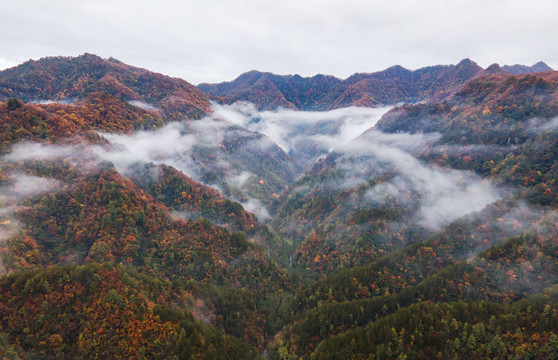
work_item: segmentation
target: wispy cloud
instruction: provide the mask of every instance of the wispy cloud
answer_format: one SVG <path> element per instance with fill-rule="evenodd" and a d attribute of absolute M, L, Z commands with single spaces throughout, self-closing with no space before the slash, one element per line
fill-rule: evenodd
<path fill-rule="evenodd" d="M 4 157 L 4 160 L 12 162 L 22 161 L 34 159 L 37 160 L 50 160 L 67 158 L 83 153 L 79 147 L 71 145 L 55 145 L 40 143 L 24 142 L 17 144 L 13 147 L 11 152 Z"/>
<path fill-rule="evenodd" d="M 5 241 L 19 230 L 19 222 L 15 219 L 14 214 L 20 206 L 20 202 L 37 195 L 43 193 L 58 191 L 62 185 L 58 180 L 47 178 L 33 176 L 17 173 L 11 175 L 9 179 L 10 184 L 0 188 L 0 242 Z"/>
<path fill-rule="evenodd" d="M 558 117 L 556 117 L 552 119 L 540 124 L 536 128 L 537 132 L 543 132 L 557 130 L 558 128 Z"/>
<path fill-rule="evenodd" d="M 198 141 L 193 134 L 185 132 L 184 124 L 180 123 L 172 123 L 160 129 L 152 131 L 143 131 L 137 132 L 131 135 L 123 135 L 106 133 L 100 134 L 110 142 L 110 146 L 95 146 L 92 151 L 97 157 L 113 163 L 119 172 L 125 175 L 129 173 L 131 165 L 138 162 L 151 162 L 157 164 L 167 164 L 175 167 L 181 170 L 188 175 L 195 177 L 192 158 L 188 156 Z"/>
<path fill-rule="evenodd" d="M 140 108 L 145 110 L 149 110 L 153 111 L 158 110 L 157 108 L 152 105 L 149 104 L 142 101 L 136 100 L 132 100 L 127 102 L 132 105 Z"/>
<path fill-rule="evenodd" d="M 240 200 L 266 218 L 261 196 L 256 203 L 256 197 L 251 192 L 254 187 L 246 186 L 251 179 L 268 181 L 268 171 L 276 171 L 281 174 L 287 173 L 288 177 L 282 180 L 284 186 L 297 175 L 296 168 L 306 164 L 317 156 L 323 156 L 335 148 L 344 145 L 374 125 L 387 109 L 347 108 L 324 112 L 303 112 L 284 110 L 259 112 L 251 103 L 237 103 L 233 105 L 213 105 L 214 112 L 209 116 L 197 121 L 170 124 L 155 131 L 143 131 L 130 135 L 102 134 L 112 146 L 96 146 L 93 152 L 100 158 L 112 162 L 121 173 L 127 174 L 131 164 L 139 161 L 171 165 L 193 178 L 226 193 L 228 186 L 235 187 L 244 194 Z M 291 153 L 291 157 L 281 153 L 277 146 Z M 276 186 L 272 191 L 278 193 L 283 189 Z M 269 163 L 274 161 L 262 168 L 260 163 Z M 292 162 L 293 156 L 298 161 Z"/>
<path fill-rule="evenodd" d="M 502 191 L 494 185 L 471 172 L 437 167 L 420 161 L 415 157 L 416 153 L 439 138 L 439 134 L 386 134 L 376 131 L 369 132 L 337 151 L 343 155 L 336 159 L 336 166 L 343 171 L 343 177 L 338 181 L 337 186 L 344 188 L 365 184 L 372 178 L 389 172 L 395 175 L 388 180 L 372 187 L 366 192 L 364 198 L 373 204 L 382 205 L 388 200 L 392 202 L 395 198 L 399 204 L 405 205 L 415 198 L 419 198 L 419 205 L 416 215 L 418 223 L 428 228 L 437 229 L 464 215 L 481 209 L 502 197 Z M 409 191 L 418 195 L 409 198 Z"/>
<path fill-rule="evenodd" d="M 266 135 L 288 153 L 297 157 L 309 157 L 303 150 L 311 145 L 319 150 L 320 154 L 326 154 L 336 148 L 344 145 L 375 125 L 382 115 L 391 108 L 375 108 L 351 107 L 322 112 L 310 112 L 281 109 L 273 111 L 258 111 L 253 104 L 238 102 L 231 105 L 213 105 L 213 117 L 227 121 L 243 127 L 249 130 L 258 132 Z"/>
<path fill-rule="evenodd" d="M 238 174 L 239 175 L 232 176 L 227 180 L 229 184 L 230 184 L 240 189 L 246 184 L 248 180 L 254 177 L 254 176 L 255 175 L 248 171 L 243 171 Z"/>
<path fill-rule="evenodd" d="M 137 162 L 171 165 L 194 179 L 214 187 L 265 219 L 270 217 L 264 205 L 271 200 L 271 193 L 278 193 L 301 172 L 300 162 L 308 163 L 333 151 L 336 155 L 335 165 L 341 172 L 341 177 L 326 185 L 344 189 L 368 183 L 371 178 L 389 172 L 395 173 L 390 180 L 369 189 L 365 197 L 370 203 L 379 204 L 387 197 L 404 199 L 403 191 L 412 191 L 419 194 L 420 206 L 416 215 L 420 223 L 427 227 L 438 228 L 463 215 L 479 209 L 501 197 L 501 192 L 493 185 L 470 172 L 439 168 L 419 161 L 414 155 L 426 148 L 432 149 L 440 134 L 388 134 L 368 128 L 374 125 L 386 109 L 347 108 L 324 112 L 298 112 L 289 110 L 267 111 L 260 112 L 251 104 L 240 103 L 228 106 L 214 105 L 214 113 L 198 121 L 172 123 L 155 131 L 140 131 L 130 135 L 102 134 L 110 144 L 89 147 L 61 146 L 28 143 L 17 145 L 5 159 L 15 161 L 30 159 L 48 160 L 83 157 L 84 167 L 95 167 L 100 161 L 111 161 L 124 176 L 132 175 Z M 290 151 L 290 157 L 276 145 Z"/>
<path fill-rule="evenodd" d="M 268 220 L 270 218 L 270 214 L 266 208 L 259 200 L 251 198 L 247 201 L 241 203 L 244 208 L 248 211 L 254 214 L 258 217 L 259 220 L 264 221 Z"/>

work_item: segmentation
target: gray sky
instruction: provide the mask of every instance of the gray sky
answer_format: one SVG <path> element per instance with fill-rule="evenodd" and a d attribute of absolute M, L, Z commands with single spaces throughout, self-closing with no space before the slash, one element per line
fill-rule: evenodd
<path fill-rule="evenodd" d="M 228 81 L 249 70 L 269 71 L 280 74 L 299 74 L 306 76 L 322 73 L 344 78 L 356 72 L 374 72 L 398 63 L 409 69 L 438 64 L 454 64 L 465 58 L 470 58 L 484 67 L 496 62 L 502 65 L 519 63 L 530 65 L 541 60 L 558 69 L 557 13 L 558 2 L 551 0 L 282 0 L 182 0 L 18 0 L 3 1 L 0 14 L 0 69 L 13 66 L 30 59 L 60 55 L 74 56 L 87 52 L 107 58 L 112 56 L 128 64 L 183 78 L 192 83 Z"/>

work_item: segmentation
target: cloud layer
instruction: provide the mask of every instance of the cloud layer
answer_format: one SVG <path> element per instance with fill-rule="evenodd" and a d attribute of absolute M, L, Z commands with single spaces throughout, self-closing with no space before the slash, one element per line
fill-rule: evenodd
<path fill-rule="evenodd" d="M 424 163 L 416 159 L 415 154 L 427 146 L 432 146 L 439 134 L 387 134 L 372 130 L 337 151 L 341 156 L 336 158 L 334 166 L 343 171 L 342 178 L 335 185 L 344 188 L 368 184 L 370 179 L 391 173 L 390 179 L 370 187 L 366 192 L 360 206 L 384 206 L 395 203 L 404 206 L 417 207 L 415 215 L 419 223 L 427 228 L 436 230 L 458 218 L 481 209 L 504 196 L 502 190 L 471 172 L 438 167 Z M 412 204 L 418 200 L 418 204 Z"/>
<path fill-rule="evenodd" d="M 17 173 L 10 175 L 9 180 L 10 184 L 0 188 L 0 242 L 5 241 L 19 230 L 19 222 L 14 218 L 14 214 L 20 206 L 20 202 L 24 200 L 43 193 L 58 191 L 61 187 L 61 183 L 54 179 L 40 177 Z"/>
<path fill-rule="evenodd" d="M 265 206 L 300 174 L 306 166 L 329 154 L 339 172 L 337 177 L 321 186 L 345 189 L 368 184 L 371 179 L 389 173 L 393 174 L 390 178 L 370 188 L 363 197 L 368 207 L 380 206 L 389 200 L 404 204 L 410 201 L 409 192 L 420 201 L 415 205 L 417 221 L 427 228 L 436 229 L 468 213 L 478 210 L 502 197 L 502 192 L 490 183 L 469 172 L 440 168 L 426 164 L 416 159 L 415 155 L 426 148 L 435 149 L 434 143 L 440 134 L 388 134 L 370 129 L 388 109 L 347 108 L 324 112 L 300 112 L 288 110 L 267 111 L 259 112 L 252 104 L 241 103 L 228 106 L 214 105 L 214 113 L 198 121 L 172 123 L 158 130 L 137 132 L 131 135 L 101 134 L 109 141 L 108 145 L 88 147 L 57 146 L 42 144 L 20 144 L 6 157 L 7 161 L 69 159 L 81 162 L 83 169 L 95 169 L 100 161 L 109 161 L 125 176 L 133 176 L 137 163 L 169 164 L 196 180 L 216 188 L 230 198 L 242 203 L 246 209 L 255 213 L 263 220 L 269 219 L 269 214 Z"/>
<path fill-rule="evenodd" d="M 273 111 L 258 111 L 253 104 L 238 102 L 232 105 L 213 105 L 213 117 L 241 126 L 248 130 L 264 134 L 305 166 L 315 157 L 327 154 L 336 148 L 347 144 L 375 125 L 382 115 L 389 111 L 390 107 L 380 108 L 351 107 L 322 112 L 300 111 L 281 109 Z"/>
<path fill-rule="evenodd" d="M 245 195 L 236 199 L 252 209 L 261 208 L 261 201 L 270 200 L 259 197 L 260 203 L 257 207 L 252 194 L 260 180 L 265 183 L 271 180 L 269 172 L 286 173 L 272 191 L 278 193 L 299 174 L 300 170 L 317 157 L 325 155 L 336 147 L 344 145 L 375 124 L 387 108 L 375 109 L 354 107 L 324 112 L 301 112 L 288 110 L 266 111 L 260 112 L 252 104 L 239 103 L 232 105 L 213 105 L 213 113 L 200 121 L 173 123 L 154 131 L 141 131 L 131 135 L 101 134 L 110 142 L 110 146 L 96 146 L 93 151 L 99 158 L 112 162 L 121 173 L 128 174 L 131 165 L 139 161 L 171 165 L 194 179 L 214 187 L 228 195 L 227 188 L 234 187 Z M 280 150 L 290 153 L 290 157 Z M 265 211 L 257 211 L 265 216 Z"/>

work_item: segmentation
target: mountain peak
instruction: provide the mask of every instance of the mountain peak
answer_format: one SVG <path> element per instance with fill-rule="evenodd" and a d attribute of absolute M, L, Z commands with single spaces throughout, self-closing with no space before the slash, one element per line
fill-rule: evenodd
<path fill-rule="evenodd" d="M 458 67 L 478 67 L 478 64 L 470 59 L 468 58 L 466 58 L 462 60 L 455 66 Z"/>
<path fill-rule="evenodd" d="M 495 63 L 487 67 L 485 71 L 484 70 L 484 74 L 497 74 L 506 73 L 506 72 L 499 64 Z"/>
<path fill-rule="evenodd" d="M 77 58 L 80 59 L 87 59 L 100 60 L 104 60 L 101 57 L 95 54 L 93 54 L 85 52 L 84 54 L 78 56 Z"/>
<path fill-rule="evenodd" d="M 256 82 L 259 78 L 265 74 L 266 73 L 255 70 L 252 70 L 247 72 L 246 72 L 239 75 L 233 82 L 241 84 L 244 83 L 252 83 Z"/>
<path fill-rule="evenodd" d="M 554 70 L 544 62 L 540 61 L 531 66 L 528 66 L 519 64 L 511 65 L 506 65 L 502 68 L 510 73 L 517 75 L 521 74 L 525 74 L 541 72 L 548 71 L 552 71 Z"/>
<path fill-rule="evenodd" d="M 549 71 L 553 71 L 555 69 L 553 69 L 544 62 L 542 61 L 540 61 L 531 66 L 531 69 L 535 70 L 537 72 Z"/>
<path fill-rule="evenodd" d="M 395 65 L 388 68 L 383 71 L 382 72 L 386 74 L 392 76 L 390 75 L 401 74 L 405 74 L 411 72 L 411 71 L 407 69 L 400 65 Z"/>
<path fill-rule="evenodd" d="M 32 60 L 21 65 L 0 72 L 0 99 L 16 97 L 26 101 L 48 101 L 69 99 L 80 100 L 85 99 L 92 93 L 105 91 L 123 100 L 140 100 L 149 104 L 154 104 L 168 115 L 174 117 L 197 118 L 210 111 L 206 95 L 184 80 L 173 78 L 128 65 L 113 59 L 105 59 L 93 54 L 85 53 L 76 57 L 60 56 L 42 58 L 36 61 Z M 153 92 L 153 86 L 158 90 Z"/>

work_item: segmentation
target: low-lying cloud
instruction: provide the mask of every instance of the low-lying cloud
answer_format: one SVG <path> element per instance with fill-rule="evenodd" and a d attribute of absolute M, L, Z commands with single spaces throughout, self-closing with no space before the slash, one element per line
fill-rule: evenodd
<path fill-rule="evenodd" d="M 286 152 L 308 164 L 317 155 L 327 154 L 333 150 L 348 143 L 376 124 L 376 122 L 391 108 L 377 108 L 351 107 L 322 112 L 299 111 L 284 109 L 269 111 L 258 111 L 254 104 L 238 102 L 231 105 L 213 105 L 213 117 L 224 120 L 243 127 L 249 130 L 261 133 L 270 138 Z M 316 151 L 310 154 L 303 152 L 312 146 Z"/>
<path fill-rule="evenodd" d="M 132 135 L 125 135 L 104 133 L 100 134 L 110 142 L 110 146 L 95 146 L 92 151 L 97 157 L 113 163 L 119 172 L 125 175 L 129 174 L 130 166 L 138 162 L 151 162 L 157 164 L 165 164 L 173 166 L 181 170 L 186 174 L 190 176 L 196 175 L 191 171 L 193 168 L 191 159 L 188 155 L 198 141 L 194 135 L 195 134 L 185 133 L 183 123 L 172 123 L 162 128 L 152 131 L 141 131 L 137 132 Z"/>
<path fill-rule="evenodd" d="M 20 226 L 19 222 L 15 219 L 14 215 L 20 205 L 21 201 L 43 193 L 58 191 L 62 185 L 58 180 L 17 173 L 10 175 L 9 180 L 10 184 L 0 188 L 0 242 L 3 242 L 12 236 L 18 231 Z"/>
<path fill-rule="evenodd" d="M 128 101 L 128 103 L 134 106 L 141 108 L 141 109 L 153 111 L 158 110 L 155 106 L 149 104 L 138 100 L 130 100 L 132 101 Z"/>
<path fill-rule="evenodd" d="M 73 145 L 53 145 L 41 143 L 21 142 L 13 147 L 11 152 L 4 157 L 5 160 L 12 162 L 24 161 L 33 159 L 34 160 L 49 160 L 69 158 L 82 151 L 78 151 L 78 147 Z"/>
<path fill-rule="evenodd" d="M 228 183 L 240 189 L 242 189 L 249 179 L 253 178 L 254 174 L 248 171 L 243 171 L 238 174 L 239 175 L 232 176 L 228 179 Z"/>
<path fill-rule="evenodd" d="M 390 172 L 394 174 L 390 179 L 370 188 L 364 198 L 373 206 L 379 205 L 388 197 L 395 198 L 402 202 L 409 196 L 402 191 L 412 191 L 419 194 L 420 205 L 416 213 L 418 221 L 426 227 L 436 229 L 467 213 L 478 210 L 502 197 L 501 191 L 493 185 L 470 172 L 439 168 L 416 160 L 416 154 L 428 147 L 432 149 L 440 134 L 388 134 L 370 129 L 387 110 L 353 107 L 324 112 L 304 112 L 288 110 L 258 111 L 252 104 L 238 103 L 233 105 L 213 105 L 214 113 L 198 121 L 174 122 L 154 131 L 140 131 L 130 135 L 102 134 L 108 141 L 107 145 L 84 146 L 54 145 L 26 143 L 15 146 L 5 159 L 14 162 L 32 159 L 47 160 L 70 158 L 82 162 L 84 168 L 95 167 L 100 161 L 109 161 L 125 176 L 133 175 L 134 167 L 139 163 L 167 164 L 176 168 L 192 178 L 215 188 L 256 214 L 262 220 L 270 217 L 265 205 L 271 201 L 272 193 L 278 194 L 301 173 L 304 166 L 331 152 L 338 155 L 335 165 L 343 175 L 330 185 L 344 189 L 368 183 L 371 178 Z"/>
<path fill-rule="evenodd" d="M 264 221 L 268 220 L 270 218 L 270 214 L 266 208 L 259 200 L 251 198 L 247 201 L 241 203 L 245 210 L 249 211 L 257 216 L 259 220 Z"/>
<path fill-rule="evenodd" d="M 72 99 L 64 99 L 62 100 L 34 100 L 30 101 L 30 103 L 35 104 L 42 105 L 57 104 L 70 105 L 74 104 L 74 100 Z"/>
<path fill-rule="evenodd" d="M 414 155 L 438 138 L 439 134 L 387 134 L 377 131 L 369 131 L 361 137 L 337 151 L 343 155 L 336 159 L 336 166 L 343 170 L 344 176 L 338 185 L 343 188 L 366 184 L 371 178 L 380 176 L 389 172 L 394 174 L 391 178 L 374 186 L 367 190 L 364 197 L 369 203 L 380 206 L 389 201 L 404 205 L 418 198 L 419 206 L 416 212 L 417 221 L 426 228 L 436 230 L 462 216 L 481 209 L 502 197 L 502 191 L 488 181 L 483 179 L 471 172 L 437 167 L 419 161 Z M 413 192 L 417 196 L 409 196 L 409 192 Z"/>
<path fill-rule="evenodd" d="M 199 121 L 172 123 L 155 131 L 141 131 L 131 135 L 102 134 L 109 142 L 111 146 L 96 146 L 93 151 L 98 157 L 113 163 L 121 174 L 129 174 L 130 166 L 137 162 L 148 162 L 171 165 L 194 179 L 227 193 L 227 189 L 232 186 L 244 194 L 239 198 L 233 198 L 258 214 L 261 219 L 270 217 L 263 203 L 272 200 L 251 194 L 253 187 L 247 186 L 249 182 L 257 182 L 261 179 L 265 183 L 271 178 L 277 180 L 277 176 L 266 173 L 270 170 L 287 177 L 270 191 L 280 193 L 284 187 L 298 175 L 302 168 L 317 156 L 323 156 L 335 148 L 344 145 L 374 125 L 387 109 L 375 109 L 354 107 L 324 112 L 303 112 L 287 110 L 267 111 L 260 112 L 250 103 L 237 103 L 233 105 L 213 105 L 213 113 Z M 282 149 L 292 155 L 281 154 Z M 268 167 L 262 169 L 260 163 Z"/>
<path fill-rule="evenodd" d="M 540 132 L 544 132 L 549 131 L 558 130 L 558 117 L 556 117 L 552 119 L 542 124 L 541 124 L 537 127 L 537 131 Z"/>
<path fill-rule="evenodd" d="M 60 188 L 60 181 L 53 179 L 40 177 L 23 174 L 16 174 L 11 176 L 12 184 L 2 189 L 1 194 L 1 199 L 13 202 L 17 201 L 45 192 L 50 192 Z"/>

